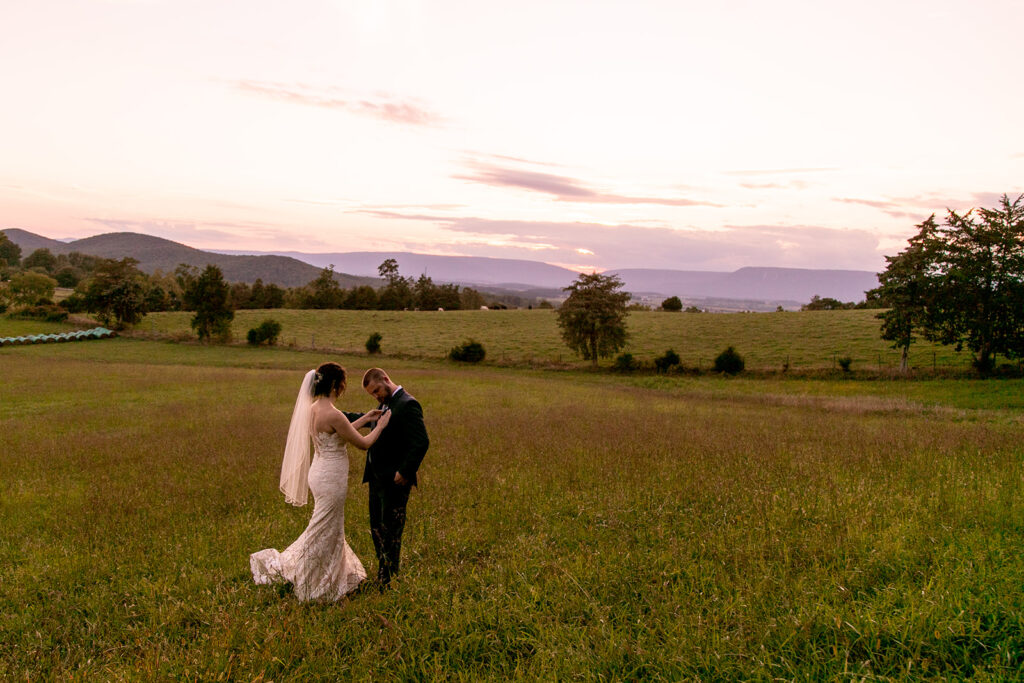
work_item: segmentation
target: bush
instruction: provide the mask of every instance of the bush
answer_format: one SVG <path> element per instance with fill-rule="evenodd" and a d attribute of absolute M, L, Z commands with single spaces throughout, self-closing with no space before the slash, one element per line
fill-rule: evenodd
<path fill-rule="evenodd" d="M 258 327 L 250 329 L 247 335 L 247 340 L 250 345 L 259 345 L 265 342 L 269 345 L 275 345 L 282 330 L 282 325 L 278 322 L 272 319 L 267 319 L 261 323 Z"/>
<path fill-rule="evenodd" d="M 730 375 L 738 374 L 744 370 L 745 363 L 741 355 L 737 353 L 734 347 L 730 346 L 717 356 L 714 362 L 714 371 L 721 372 Z"/>
<path fill-rule="evenodd" d="M 485 358 L 486 352 L 482 344 L 471 339 L 458 346 L 454 347 L 450 350 L 448 355 L 449 359 L 456 361 L 474 363 L 480 362 Z"/>
<path fill-rule="evenodd" d="M 365 347 L 368 353 L 373 354 L 377 354 L 381 352 L 381 346 L 382 334 L 375 332 L 370 335 L 365 343 Z"/>
<path fill-rule="evenodd" d="M 667 373 L 672 367 L 680 364 L 681 360 L 677 353 L 672 349 L 668 349 L 662 356 L 656 358 L 654 362 L 658 372 Z"/>
<path fill-rule="evenodd" d="M 851 371 L 852 358 L 848 356 L 844 356 L 837 359 L 837 361 L 841 368 L 844 373 L 847 373 Z"/>
<path fill-rule="evenodd" d="M 64 322 L 68 317 L 68 311 L 51 303 L 46 305 L 38 305 L 24 308 L 8 315 L 15 319 L 40 320 L 48 322 Z"/>
<path fill-rule="evenodd" d="M 661 304 L 661 308 L 666 311 L 670 311 L 677 312 L 682 310 L 683 306 L 681 301 L 678 296 L 673 296 L 664 300 Z"/>
<path fill-rule="evenodd" d="M 613 369 L 618 372 L 629 373 L 638 369 L 639 365 L 632 354 L 628 353 L 618 355 L 613 364 Z"/>

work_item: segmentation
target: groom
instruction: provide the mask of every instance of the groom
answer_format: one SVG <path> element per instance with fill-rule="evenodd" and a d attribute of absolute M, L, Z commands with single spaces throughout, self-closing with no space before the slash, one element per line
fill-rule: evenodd
<path fill-rule="evenodd" d="M 363 482 L 369 484 L 369 514 L 371 533 L 378 562 L 378 583 L 382 590 L 389 587 L 391 578 L 399 572 L 401 539 L 406 519 L 406 507 L 411 487 L 417 483 L 416 473 L 429 445 L 422 409 L 418 401 L 400 386 L 395 384 L 383 369 L 372 368 L 363 375 L 362 383 L 364 390 L 380 403 L 379 409 L 393 413 L 388 426 L 368 450 Z"/>

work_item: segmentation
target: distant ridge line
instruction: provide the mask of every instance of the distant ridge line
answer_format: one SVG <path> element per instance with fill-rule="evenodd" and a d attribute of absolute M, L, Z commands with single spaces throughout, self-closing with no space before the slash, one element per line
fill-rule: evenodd
<path fill-rule="evenodd" d="M 577 277 L 576 271 L 546 263 L 519 259 L 372 251 L 313 253 L 294 251 L 261 252 L 233 250 L 205 251 L 159 237 L 128 232 L 108 233 L 65 243 L 19 229 L 3 229 L 10 239 L 23 248 L 23 256 L 43 246 L 55 253 L 79 252 L 109 258 L 135 257 L 144 272 L 151 273 L 157 269 L 171 273 L 181 262 L 201 268 L 209 263 L 219 266 L 228 281 L 253 283 L 256 279 L 286 287 L 303 286 L 318 276 L 322 268 L 333 263 L 337 281 L 346 288 L 364 284 L 380 286 L 377 268 L 387 258 L 395 258 L 403 276 L 416 278 L 427 271 L 435 282 L 507 290 L 512 292 L 547 291 L 556 296 Z M 744 267 L 731 272 L 628 268 L 605 271 L 621 276 L 627 291 L 650 300 L 669 296 L 777 303 L 789 306 L 810 300 L 814 295 L 848 301 L 862 301 L 866 291 L 878 286 L 877 275 L 871 271 L 769 267 Z"/>

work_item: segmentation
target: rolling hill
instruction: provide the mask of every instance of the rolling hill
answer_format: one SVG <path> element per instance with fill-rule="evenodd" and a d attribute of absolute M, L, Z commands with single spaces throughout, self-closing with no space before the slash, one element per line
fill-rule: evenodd
<path fill-rule="evenodd" d="M 323 267 L 333 263 L 339 283 L 346 288 L 361 284 L 380 285 L 376 270 L 385 259 L 396 259 L 402 275 L 415 278 L 425 273 L 438 283 L 449 282 L 493 292 L 557 299 L 577 275 L 575 271 L 545 263 L 515 259 L 418 254 L 405 252 L 339 252 L 335 253 L 204 251 L 158 237 L 126 232 L 104 234 L 68 242 L 54 240 L 19 229 L 4 229 L 10 239 L 21 246 L 24 256 L 44 246 L 55 253 L 78 252 L 110 258 L 131 257 L 137 259 L 143 272 L 172 271 L 181 263 L 202 267 L 211 263 L 221 268 L 227 280 L 250 283 L 258 279 L 287 287 L 303 285 L 315 278 Z M 865 291 L 877 286 L 877 274 L 867 271 L 757 267 L 748 267 L 729 272 L 646 269 L 623 269 L 608 271 L 621 276 L 626 290 L 649 303 L 659 303 L 658 299 L 674 295 L 697 305 L 714 308 L 748 310 L 773 310 L 777 304 L 791 309 L 817 295 L 847 301 L 862 301 Z"/>
<path fill-rule="evenodd" d="M 150 273 L 158 269 L 170 273 L 181 263 L 202 268 L 209 264 L 218 265 L 227 281 L 253 283 L 256 279 L 286 287 L 302 286 L 318 276 L 320 268 L 290 257 L 275 255 L 231 255 L 200 250 L 163 238 L 129 232 L 109 233 L 68 242 L 49 239 L 23 230 L 5 229 L 8 239 L 22 247 L 23 257 L 38 248 L 47 248 L 55 254 L 75 252 L 108 258 L 119 258 L 129 257 L 137 259 L 141 270 Z M 354 276 L 336 272 L 336 278 L 342 286 L 348 288 L 362 284 L 379 285 L 379 278 Z"/>

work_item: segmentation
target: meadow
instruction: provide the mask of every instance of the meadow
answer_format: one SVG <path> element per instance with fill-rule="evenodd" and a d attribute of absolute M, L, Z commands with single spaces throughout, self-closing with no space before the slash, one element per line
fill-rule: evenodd
<path fill-rule="evenodd" d="M 764 313 L 699 314 L 634 311 L 627 318 L 630 338 L 624 351 L 648 363 L 671 347 L 679 354 L 685 367 L 708 370 L 716 356 L 730 344 L 744 356 L 748 369 L 762 371 L 782 371 L 784 365 L 793 371 L 837 368 L 837 358 L 850 357 L 854 370 L 888 373 L 899 367 L 899 352 L 879 338 L 877 310 L 852 310 Z M 281 343 L 300 348 L 320 348 L 360 354 L 370 333 L 381 332 L 383 353 L 419 358 L 443 358 L 451 348 L 471 337 L 486 346 L 489 364 L 586 367 L 563 343 L 554 310 L 428 311 L 262 310 L 237 311 L 232 330 L 236 340 L 245 341 L 247 331 L 269 317 L 282 323 Z M 920 340 L 911 347 L 911 364 L 919 368 L 962 371 L 969 367 L 970 354 Z M 179 338 L 190 336 L 190 312 L 151 313 L 137 328 L 141 334 Z"/>
<path fill-rule="evenodd" d="M 247 554 L 265 547 L 282 548 L 304 528 L 311 509 L 288 507 L 277 489 L 280 454 L 297 386 L 305 369 L 332 358 L 349 367 L 352 387 L 338 405 L 357 411 L 374 405 L 357 387 L 369 357 L 290 349 L 180 344 L 125 338 L 104 341 L 0 348 L 0 680 L 679 680 L 1016 679 L 1024 662 L 1024 398 L 1022 380 L 853 381 L 829 378 L 642 376 L 490 366 L 467 367 L 439 360 L 382 358 L 395 377 L 423 402 L 432 443 L 410 505 L 401 580 L 389 594 L 364 593 L 337 605 L 300 604 L 285 590 L 251 584 Z M 346 525 L 349 542 L 372 571 L 361 453 L 353 449 Z"/>

